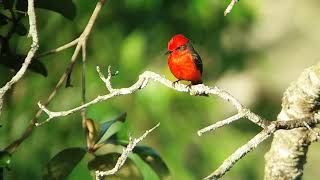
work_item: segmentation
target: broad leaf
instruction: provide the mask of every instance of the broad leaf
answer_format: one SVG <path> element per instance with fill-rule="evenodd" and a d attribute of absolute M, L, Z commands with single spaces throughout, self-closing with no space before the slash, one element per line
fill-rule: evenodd
<path fill-rule="evenodd" d="M 25 36 L 27 34 L 27 30 L 25 26 L 21 23 L 19 23 L 16 25 L 15 32 L 16 33 L 21 36 Z"/>
<path fill-rule="evenodd" d="M 169 173 L 169 169 L 166 164 L 157 152 L 153 149 L 149 147 L 145 146 L 136 146 L 133 150 L 134 153 L 141 157 L 142 160 L 153 168 L 153 169 L 161 178 L 162 179 L 165 177 L 169 176 L 170 172 Z"/>
<path fill-rule="evenodd" d="M 4 4 L 3 5 L 5 10 L 6 9 L 12 9 L 14 1 L 12 0 L 2 0 L 2 2 L 0 0 L 0 3 Z"/>
<path fill-rule="evenodd" d="M 21 67 L 22 63 L 24 62 L 25 56 L 23 55 L 6 54 L 2 54 L 0 57 L 0 64 L 1 64 L 11 69 L 13 69 L 16 71 L 18 71 Z M 41 62 L 37 59 L 33 59 L 27 69 L 37 73 L 38 73 L 46 77 L 48 73 L 46 68 L 42 62 Z"/>
<path fill-rule="evenodd" d="M 74 147 L 75 148 L 71 148 L 65 149 L 57 154 L 49 161 L 44 170 L 43 175 L 43 179 L 46 180 L 50 180 L 63 179 L 67 177 L 71 172 L 76 165 L 80 162 L 86 153 L 86 151 L 84 148 Z"/>
<path fill-rule="evenodd" d="M 2 26 L 8 24 L 7 18 L 5 17 L 6 16 L 0 13 L 0 26 Z"/>
<path fill-rule="evenodd" d="M 72 0 L 36 0 L 35 3 L 35 8 L 40 8 L 45 9 L 56 12 L 71 20 L 72 20 L 75 18 L 76 14 L 76 7 Z M 17 0 L 16 7 L 17 10 L 26 12 L 27 10 L 27 0 Z"/>
<path fill-rule="evenodd" d="M 142 175 L 144 180 L 160 180 L 160 179 L 153 169 L 144 161 L 136 154 L 130 154 L 129 157 L 135 164 L 136 166 L 139 170 Z"/>
<path fill-rule="evenodd" d="M 119 115 L 119 116 L 112 120 L 108 121 L 105 122 L 101 124 L 101 130 L 97 139 L 98 143 L 101 143 L 105 141 L 120 130 L 123 126 L 124 123 L 126 119 L 126 113 L 123 113 Z"/>

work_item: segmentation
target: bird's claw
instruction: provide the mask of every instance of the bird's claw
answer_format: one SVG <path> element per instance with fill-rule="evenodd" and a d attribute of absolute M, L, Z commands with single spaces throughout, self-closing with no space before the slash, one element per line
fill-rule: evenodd
<path fill-rule="evenodd" d="M 178 84 L 180 80 L 175 80 L 177 81 L 172 82 L 172 86 L 175 87 L 176 85 L 177 84 Z"/>
<path fill-rule="evenodd" d="M 188 86 L 187 84 L 187 87 L 189 91 L 190 92 L 193 85 L 191 82 Z"/>

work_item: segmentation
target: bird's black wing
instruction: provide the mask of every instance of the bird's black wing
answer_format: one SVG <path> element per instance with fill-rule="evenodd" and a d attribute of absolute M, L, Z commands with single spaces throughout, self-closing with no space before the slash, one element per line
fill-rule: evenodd
<path fill-rule="evenodd" d="M 199 54 L 194 50 L 194 52 L 192 54 L 193 60 L 196 65 L 197 69 L 201 72 L 202 75 L 203 70 L 203 66 L 201 58 Z"/>
<path fill-rule="evenodd" d="M 187 44 L 187 47 L 191 53 L 193 58 L 193 60 L 197 68 L 201 73 L 202 75 L 203 69 L 202 61 L 200 56 L 193 47 L 190 42 Z"/>

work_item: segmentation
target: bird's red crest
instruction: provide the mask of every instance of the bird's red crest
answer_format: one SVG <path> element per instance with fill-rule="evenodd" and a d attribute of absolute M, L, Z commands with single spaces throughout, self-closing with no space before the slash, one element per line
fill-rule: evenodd
<path fill-rule="evenodd" d="M 168 51 L 172 51 L 181 46 L 184 45 L 189 42 L 189 38 L 188 40 L 183 34 L 178 34 L 174 36 L 173 36 L 168 43 Z"/>

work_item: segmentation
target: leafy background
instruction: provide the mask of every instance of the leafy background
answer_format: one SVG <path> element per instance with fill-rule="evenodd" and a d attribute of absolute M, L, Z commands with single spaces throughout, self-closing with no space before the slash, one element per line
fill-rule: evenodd
<path fill-rule="evenodd" d="M 230 92 L 255 112 L 268 119 L 275 119 L 280 107 L 282 94 L 291 81 L 295 80 L 303 69 L 319 61 L 319 37 L 320 24 L 314 20 L 319 14 L 320 2 L 313 0 L 307 3 L 295 0 L 277 1 L 240 1 L 230 15 L 223 17 L 223 11 L 229 2 L 217 0 L 182 1 L 174 0 L 125 0 L 121 1 L 107 1 L 100 14 L 87 45 L 88 60 L 87 71 L 87 84 L 88 99 L 94 99 L 97 95 L 107 93 L 95 70 L 96 64 L 106 68 L 109 64 L 120 73 L 113 79 L 114 87 L 126 87 L 135 82 L 139 74 L 148 69 L 164 75 L 170 79 L 175 80 L 168 70 L 165 53 L 167 42 L 173 34 L 182 33 L 189 37 L 202 57 L 204 65 L 204 82 L 208 85 L 217 85 Z M 109 101 L 100 103 L 88 108 L 88 116 L 98 122 L 109 120 L 127 111 L 128 130 L 135 138 L 160 121 L 160 127 L 141 143 L 154 148 L 168 165 L 173 179 L 199 179 L 210 173 L 229 155 L 238 147 L 245 143 L 260 130 L 256 126 L 245 120 L 233 124 L 201 137 L 197 137 L 196 130 L 236 113 L 228 103 L 216 98 L 192 97 L 186 94 L 175 92 L 156 83 L 152 83 L 145 89 L 128 96 L 117 97 Z M 20 135 L 37 110 L 37 102 L 46 98 L 55 85 L 70 59 L 73 49 L 69 49 L 60 53 L 39 59 L 45 66 L 48 71 L 47 77 L 30 72 L 6 95 L 4 110 L 1 116 L 0 145 L 3 147 Z M 5 173 L 6 179 L 40 179 L 45 165 L 58 152 L 68 147 L 86 146 L 79 113 L 64 118 L 60 118 L 42 127 L 36 129 L 30 138 L 26 140 L 12 157 L 11 170 Z M 40 53 L 57 47 L 76 38 L 83 30 L 95 6 L 95 1 L 73 0 L 76 7 L 76 16 L 59 14 L 42 9 L 37 9 L 38 30 L 40 34 Z M 263 179 L 264 155 L 270 145 L 270 139 L 240 161 L 223 179 Z M 77 106 L 81 101 L 81 64 L 78 60 L 72 76 L 73 88 L 61 89 L 49 108 L 55 110 L 64 110 Z M 312 144 L 303 178 L 312 179 L 320 175 L 316 167 L 320 160 L 316 153 L 319 149 L 319 144 Z M 14 35 L 10 46 L 16 54 L 26 54 L 31 41 L 24 36 Z M 82 162 L 73 171 L 68 179 L 91 179 L 86 163 Z M 6 66 L 0 66 L 0 84 L 2 85 L 15 73 Z M 69 6 L 63 5 L 67 12 L 71 12 Z M 22 23 L 27 26 L 26 17 Z"/>

